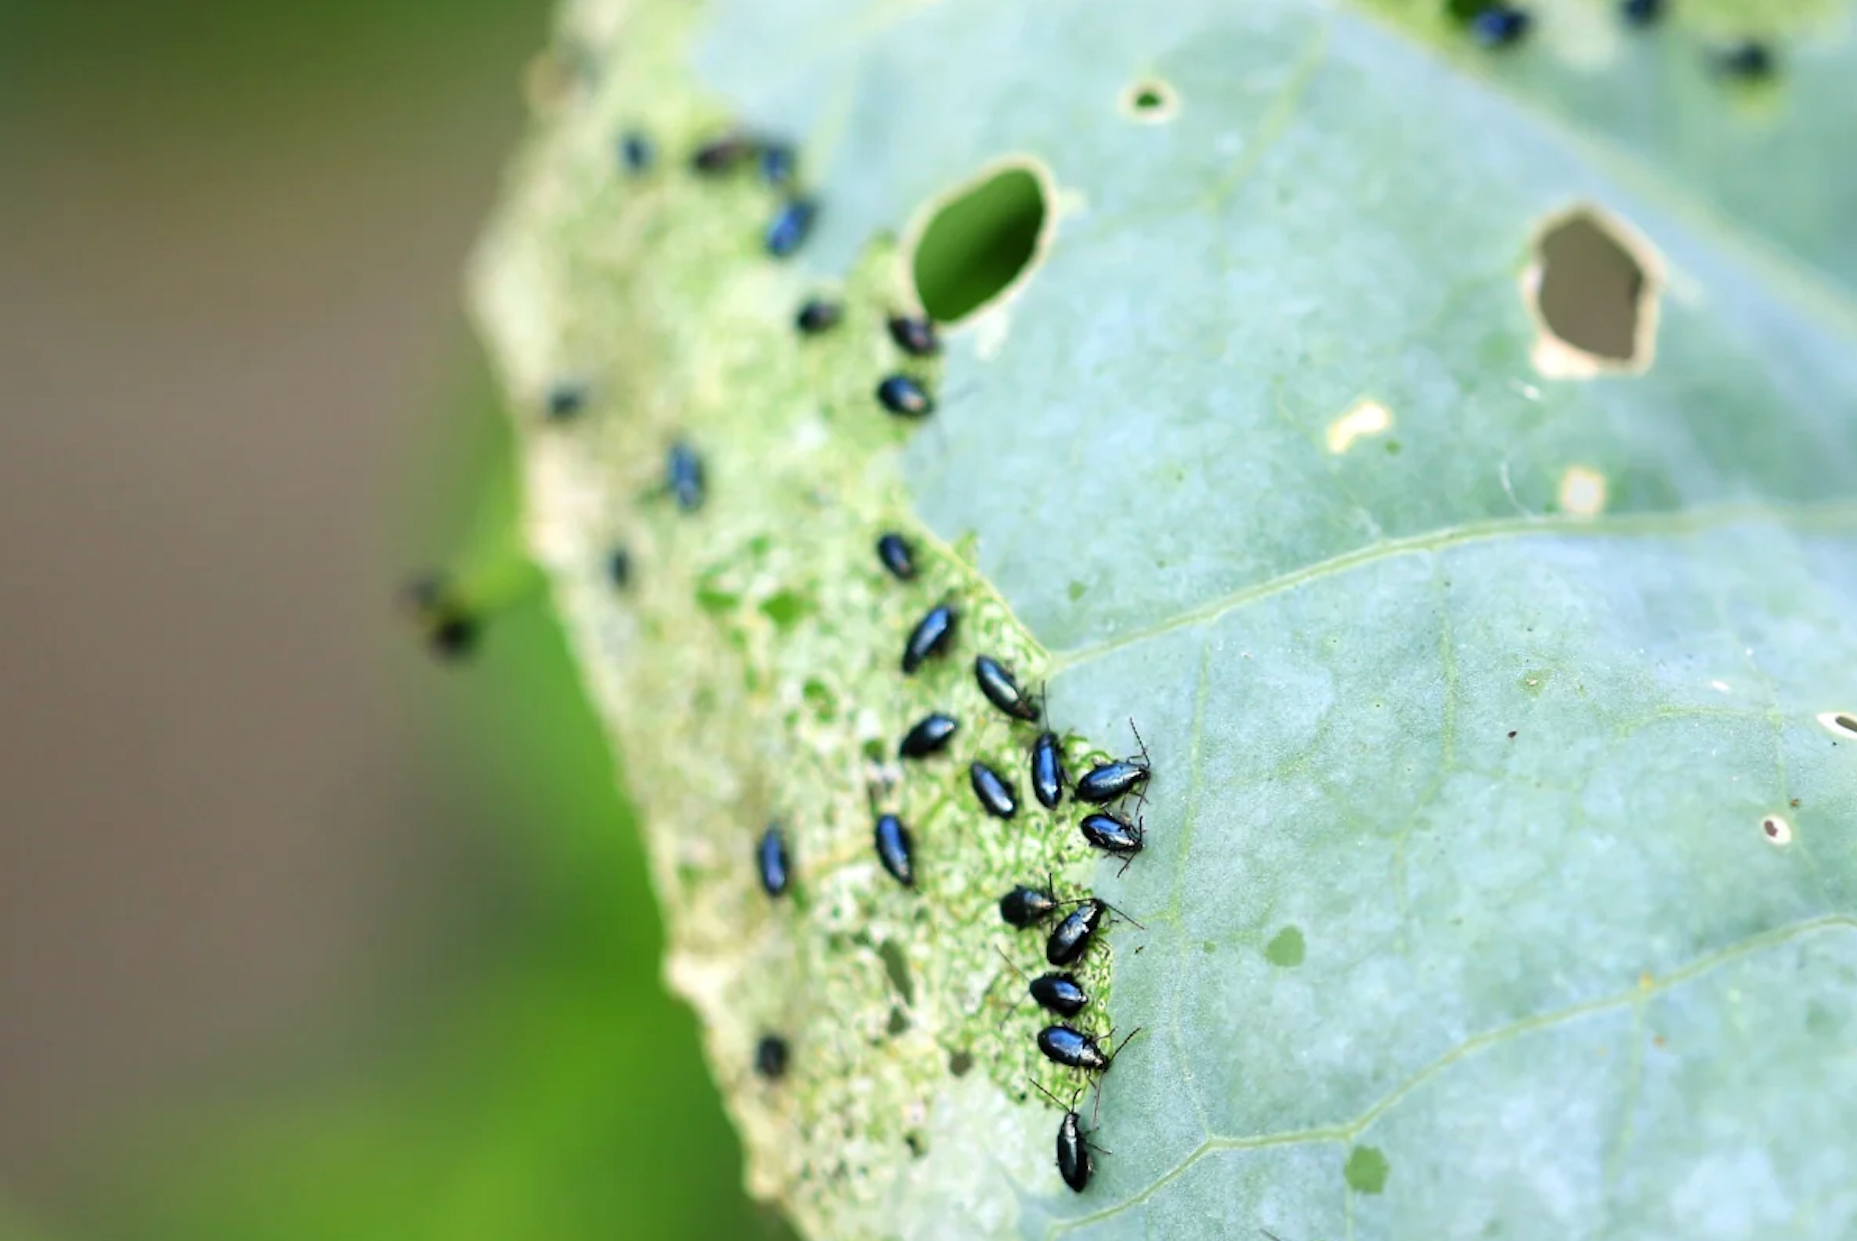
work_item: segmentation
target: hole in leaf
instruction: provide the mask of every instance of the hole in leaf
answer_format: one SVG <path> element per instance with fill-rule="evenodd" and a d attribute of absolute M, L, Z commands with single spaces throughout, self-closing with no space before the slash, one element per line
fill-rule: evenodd
<path fill-rule="evenodd" d="M 1157 123 L 1172 119 L 1178 109 L 1177 97 L 1169 84 L 1156 78 L 1135 83 L 1125 90 L 1121 99 L 1122 109 L 1132 119 L 1147 123 Z"/>
<path fill-rule="evenodd" d="M 1662 283 L 1662 261 L 1652 248 L 1622 223 L 1591 207 L 1578 207 L 1552 218 L 1538 231 L 1534 244 L 1535 258 L 1523 277 L 1524 296 L 1541 330 L 1532 356 L 1538 369 L 1549 378 L 1587 378 L 1602 373 L 1639 372 L 1650 366 L 1654 352 L 1658 297 Z"/>
<path fill-rule="evenodd" d="M 918 300 L 930 319 L 950 324 L 973 314 L 998 299 L 1027 272 L 1038 251 L 1050 215 L 1043 181 L 1026 164 L 1014 163 L 992 173 L 940 200 L 917 236 L 911 267 Z"/>
<path fill-rule="evenodd" d="M 888 978 L 893 988 L 905 1004 L 913 1006 L 913 981 L 907 960 L 901 948 L 894 941 L 886 940 L 877 948 Z"/>
<path fill-rule="evenodd" d="M 890 1011 L 886 1027 L 887 1034 L 893 1037 L 901 1035 L 908 1029 L 908 1019 L 900 1007 L 893 1006 Z"/>
<path fill-rule="evenodd" d="M 1816 717 L 1821 725 L 1835 734 L 1857 739 L 1857 713 L 1837 712 L 1824 712 Z"/>

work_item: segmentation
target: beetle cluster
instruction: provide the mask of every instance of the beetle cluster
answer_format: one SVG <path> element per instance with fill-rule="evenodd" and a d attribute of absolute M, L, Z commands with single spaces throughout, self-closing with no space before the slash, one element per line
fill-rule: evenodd
<path fill-rule="evenodd" d="M 1046 939 L 1046 962 L 1054 969 L 1028 981 L 1028 994 L 1039 1007 L 1063 1020 L 1040 1029 L 1036 1037 L 1038 1049 L 1054 1063 L 1091 1072 L 1106 1072 L 1121 1047 L 1106 1051 L 1098 1040 L 1067 1023 L 1088 1006 L 1088 996 L 1068 968 L 1082 960 L 1107 915 L 1120 912 L 1093 896 L 1060 901 L 1053 879 L 1043 888 L 1020 884 L 999 898 L 999 915 L 1007 925 L 1020 930 L 1041 926 L 1068 907 Z M 1124 868 L 1145 843 L 1140 818 L 1132 822 L 1107 808 L 1146 783 L 1152 772 L 1144 744 L 1141 757 L 1111 760 L 1096 764 L 1071 787 L 1074 799 L 1100 808 L 1083 817 L 1078 827 L 1087 845 L 1124 859 Z M 1030 751 L 1030 772 L 1035 797 L 1048 811 L 1059 808 L 1067 780 L 1058 737 L 1049 730 L 1041 732 Z M 1078 1193 L 1085 1190 L 1093 1170 L 1089 1144 L 1072 1099 L 1060 1124 L 1057 1139 L 1057 1163 L 1065 1183 Z M 997 666 L 984 671 L 977 660 L 975 673 L 990 701 L 1016 718 L 1036 720 L 1039 713 L 1019 714 L 1027 701 L 1008 677 L 996 678 Z M 1124 1046 L 1139 1028 L 1121 1040 Z"/>
<path fill-rule="evenodd" d="M 690 169 L 701 176 L 726 176 L 752 163 L 758 168 L 760 179 L 780 194 L 779 202 L 763 234 L 763 247 L 770 256 L 785 259 L 797 252 L 810 233 L 818 213 L 818 201 L 798 188 L 798 157 L 793 147 L 786 142 L 744 133 L 730 133 L 700 145 L 690 157 Z"/>
<path fill-rule="evenodd" d="M 1053 1063 L 1093 1074 L 1105 1072 L 1126 1040 L 1115 1046 L 1071 1024 L 1090 1004 L 1074 969 L 1113 910 L 1094 896 L 1062 901 L 1051 882 L 1044 889 L 1022 884 L 998 900 L 1000 915 L 1009 926 L 1022 930 L 1053 923 L 1045 948 L 1051 970 L 1028 981 L 1030 998 L 1054 1019 L 1035 1035 L 1037 1049 Z M 1144 786 L 1152 773 L 1144 744 L 1140 757 L 1099 762 L 1071 785 L 1058 734 L 1040 726 L 1026 753 L 1032 794 L 1047 811 L 1057 811 L 1068 787 L 1076 801 L 1090 808 L 1077 825 L 1085 844 L 1129 863 L 1145 841 L 1140 819 L 1117 812 L 1115 803 Z M 758 157 L 765 181 L 789 187 L 795 162 L 790 148 L 736 134 L 705 143 L 691 156 L 691 168 L 700 175 L 721 175 Z M 906 678 L 949 656 L 962 625 L 962 607 L 945 596 L 922 613 L 903 637 L 897 668 Z M 1014 724 L 1043 725 L 1043 700 L 1024 689 L 1008 664 L 984 651 L 973 656 L 973 681 L 987 703 Z M 872 841 L 878 864 L 891 879 L 908 890 L 918 883 L 918 860 L 911 830 L 899 814 L 873 807 Z M 907 727 L 894 750 L 900 762 L 917 765 L 948 750 L 962 730 L 956 713 L 937 708 Z M 795 876 L 786 829 L 777 822 L 766 825 L 754 848 L 754 866 L 765 897 L 778 901 L 791 891 Z M 983 814 L 1009 822 L 1021 813 L 1020 793 L 1012 775 L 975 756 L 967 766 L 968 783 Z M 1092 1172 L 1091 1147 L 1073 1096 L 1058 1130 L 1057 1161 L 1061 1177 L 1076 1192 L 1085 1190 Z M 920 419 L 936 408 L 925 380 L 901 367 L 879 380 L 873 394 L 878 405 L 899 418 Z M 663 488 L 686 513 L 701 507 L 706 493 L 702 459 L 681 440 L 667 454 Z M 893 313 L 885 323 L 891 342 L 908 359 L 932 358 L 941 348 L 935 325 L 928 317 Z M 791 194 L 765 238 L 768 253 L 784 258 L 800 245 L 815 210 L 810 199 Z M 877 564 L 898 584 L 918 581 L 917 547 L 899 531 L 884 531 L 874 541 Z M 814 295 L 797 308 L 792 325 L 803 338 L 835 330 L 845 318 L 841 302 Z M 755 1049 L 754 1066 L 770 1082 L 785 1076 L 792 1054 L 784 1037 L 766 1032 Z M 638 170 L 630 157 L 649 145 L 635 134 L 624 150 L 628 169 Z"/>
<path fill-rule="evenodd" d="M 1144 743 L 1139 757 L 1099 762 L 1072 784 L 1066 772 L 1063 742 L 1045 726 L 1043 697 L 1025 690 L 1007 661 L 983 651 L 973 656 L 972 675 L 980 696 L 1012 725 L 1025 725 L 1032 740 L 1024 753 L 1032 794 L 1046 811 L 1058 811 L 1067 790 L 1087 810 L 1077 826 L 1085 844 L 1128 863 L 1144 846 L 1141 820 L 1116 811 L 1116 802 L 1144 787 L 1151 773 Z M 997 900 L 1001 918 L 1014 929 L 1051 925 L 1045 948 L 1050 971 L 1029 980 L 1029 996 L 1050 1018 L 1032 1041 L 1056 1065 L 1101 1075 L 1137 1030 L 1116 1044 L 1073 1025 L 1091 1001 L 1075 971 L 1104 923 L 1118 911 L 1092 896 L 1060 900 L 1054 878 L 1043 888 L 1021 885 Z M 735 131 L 697 146 L 687 159 L 691 176 L 720 177 L 758 166 L 760 179 L 782 196 L 762 245 L 775 258 L 789 257 L 803 244 L 817 213 L 816 200 L 796 189 L 798 160 L 792 146 Z M 922 419 L 936 409 L 927 379 L 909 366 L 941 352 L 936 325 L 925 315 L 892 313 L 883 325 L 902 362 L 876 383 L 875 404 L 898 418 Z M 902 636 L 898 671 L 914 678 L 949 658 L 962 631 L 964 603 L 947 595 L 927 608 Z M 670 500 L 682 514 L 696 514 L 709 498 L 709 478 L 704 458 L 690 440 L 679 438 L 664 451 L 662 480 L 652 494 Z M 873 800 L 872 843 L 878 864 L 894 883 L 912 890 L 920 878 L 916 843 L 903 816 Z M 761 891 L 770 902 L 787 899 L 804 876 L 804 866 L 796 869 L 788 827 L 777 820 L 764 825 L 753 846 L 753 866 Z M 967 764 L 967 782 L 983 814 L 1003 823 L 1021 816 L 1022 804 L 1012 768 L 976 755 Z M 896 744 L 895 755 L 907 768 L 946 752 L 961 734 L 962 723 L 954 711 L 937 708 L 907 727 Z M 1064 1182 L 1079 1193 L 1092 1175 L 1091 1144 L 1073 1095 L 1058 1130 L 1057 1163 Z M 918 547 L 902 533 L 885 530 L 873 542 L 878 565 L 897 585 L 918 582 Z M 793 1046 L 781 1032 L 763 1031 L 752 1049 L 752 1068 L 769 1083 L 783 1080 L 795 1063 Z M 841 301 L 813 295 L 795 311 L 792 327 L 804 338 L 836 330 L 845 318 Z M 553 422 L 574 421 L 588 405 L 589 391 L 580 380 L 562 380 L 545 396 L 546 415 Z M 657 147 L 644 133 L 628 132 L 617 143 L 618 162 L 626 174 L 642 178 L 657 165 Z M 472 631 L 445 629 L 453 611 L 442 605 L 447 593 L 434 584 L 420 601 L 437 640 L 467 644 Z M 634 568 L 625 547 L 611 548 L 603 572 L 614 588 L 627 588 Z"/>
<path fill-rule="evenodd" d="M 997 900 L 1000 916 L 1007 925 L 1024 931 L 1057 920 L 1046 941 L 1046 960 L 1052 970 L 1028 981 L 1028 994 L 1039 1007 L 1059 1019 L 1039 1030 L 1034 1041 L 1042 1054 L 1056 1064 L 1096 1074 L 1107 1070 L 1121 1046 L 1106 1050 L 1102 1041 L 1068 1023 L 1086 1009 L 1090 999 L 1071 968 L 1081 961 L 1112 907 L 1091 896 L 1062 901 L 1052 880 L 1044 887 L 1019 884 Z M 1062 745 L 1056 733 L 1045 727 L 1038 732 L 1028 751 L 1028 773 L 1034 798 L 1048 811 L 1058 811 L 1068 785 L 1075 800 L 1095 808 L 1078 823 L 1085 844 L 1128 862 L 1144 847 L 1142 820 L 1116 813 L 1115 804 L 1147 784 L 1152 766 L 1138 732 L 1141 757 L 1100 761 L 1072 785 L 1065 770 Z M 1011 669 L 993 655 L 977 653 L 972 666 L 975 684 L 986 701 L 1011 722 L 1038 725 L 1044 722 L 1044 703 L 1021 686 Z M 914 675 L 929 659 L 945 656 L 958 623 L 958 611 L 945 601 L 929 609 L 906 635 L 900 663 L 905 675 Z M 1009 776 L 977 757 L 968 764 L 968 780 L 982 813 L 1004 822 L 1014 819 L 1021 808 L 1017 786 Z M 1069 1105 L 1059 1126 L 1056 1161 L 1064 1181 L 1076 1192 L 1084 1191 L 1092 1173 L 1091 1147 L 1077 1111 Z M 939 709 L 921 718 L 905 733 L 896 750 L 901 760 L 922 760 L 946 750 L 961 727 L 956 717 Z M 885 533 L 877 542 L 878 559 L 901 582 L 915 578 L 914 549 L 897 533 Z M 908 837 L 896 827 L 887 837 L 880 818 L 877 845 L 886 869 L 902 881 L 894 862 L 894 847 L 900 838 L 906 862 Z"/>
<path fill-rule="evenodd" d="M 1491 49 L 1507 48 L 1520 43 L 1534 25 L 1534 15 L 1528 7 L 1505 0 L 1445 0 L 1446 15 L 1461 24 L 1474 42 Z M 1723 78 L 1752 82 L 1770 78 L 1776 69 L 1774 55 L 1766 43 L 1751 38 L 1710 49 L 1709 66 Z M 1644 30 L 1661 22 L 1668 7 L 1667 0 L 1616 0 L 1619 17 L 1627 25 Z"/>
<path fill-rule="evenodd" d="M 1032 796 L 1048 811 L 1058 811 L 1068 790 L 1075 802 L 1089 809 L 1077 826 L 1084 843 L 1128 863 L 1144 846 L 1141 819 L 1116 809 L 1118 803 L 1142 790 L 1151 776 L 1151 764 L 1138 732 L 1139 757 L 1102 760 L 1072 782 L 1066 771 L 1062 741 L 1044 723 L 1042 697 L 1026 690 L 1007 663 L 983 651 L 972 658 L 972 680 L 982 699 L 1011 723 L 1038 727 L 1025 754 Z M 1052 1018 L 1035 1035 L 1035 1046 L 1053 1063 L 1095 1075 L 1107 1070 L 1126 1039 L 1116 1046 L 1071 1024 L 1089 1006 L 1089 997 L 1073 969 L 1083 960 L 1099 930 L 1116 911 L 1095 896 L 1061 899 L 1053 878 L 1043 887 L 1021 884 L 997 899 L 1000 918 L 1019 931 L 1050 925 L 1044 953 L 1051 970 L 1027 981 L 1030 998 Z M 962 630 L 962 609 L 946 597 L 930 606 L 904 634 L 896 667 L 905 676 L 920 676 L 934 663 L 948 659 Z M 908 768 L 947 753 L 962 733 L 961 719 L 950 709 L 934 709 L 909 726 L 896 743 L 895 755 Z M 918 881 L 917 846 L 901 816 L 886 811 L 875 814 L 872 838 L 877 860 L 888 877 L 907 889 Z M 1018 817 L 1023 806 L 1014 776 L 978 756 L 967 762 L 967 780 L 982 814 L 1005 823 Z M 1058 1168 L 1066 1184 L 1079 1193 L 1086 1188 L 1093 1171 L 1089 1134 L 1073 1105 L 1065 1108 L 1057 1139 Z M 780 898 L 790 889 L 791 867 L 784 830 L 776 823 L 764 830 L 754 854 L 760 885 L 769 898 Z M 919 577 L 917 546 L 900 532 L 884 531 L 874 541 L 876 563 L 897 583 L 914 583 Z"/>

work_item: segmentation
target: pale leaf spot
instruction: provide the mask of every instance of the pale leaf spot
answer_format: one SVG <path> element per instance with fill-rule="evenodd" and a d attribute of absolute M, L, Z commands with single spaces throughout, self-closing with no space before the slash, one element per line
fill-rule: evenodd
<path fill-rule="evenodd" d="M 1010 306 L 1001 305 L 984 312 L 970 321 L 975 355 L 982 360 L 990 360 L 996 357 L 1006 344 L 1010 330 Z"/>
<path fill-rule="evenodd" d="M 1347 452 L 1357 438 L 1385 433 L 1393 424 L 1392 413 L 1379 402 L 1363 398 L 1334 420 L 1327 428 L 1326 441 L 1329 452 L 1338 455 Z"/>
<path fill-rule="evenodd" d="M 1590 518 L 1601 514 L 1606 508 L 1608 484 L 1605 475 L 1584 466 L 1573 466 L 1563 474 L 1558 491 L 1558 503 L 1562 510 L 1576 517 Z"/>

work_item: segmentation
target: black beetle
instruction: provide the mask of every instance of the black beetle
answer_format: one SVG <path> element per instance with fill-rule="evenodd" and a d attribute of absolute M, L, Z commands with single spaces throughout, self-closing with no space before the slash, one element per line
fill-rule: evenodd
<path fill-rule="evenodd" d="M 789 861 L 784 833 L 778 823 L 770 823 L 765 830 L 757 846 L 756 854 L 757 866 L 762 887 L 769 897 L 778 897 L 785 893 L 789 885 Z"/>
<path fill-rule="evenodd" d="M 1125 760 L 1116 760 L 1096 766 L 1076 782 L 1074 792 L 1078 799 L 1091 804 L 1103 804 L 1114 800 L 1148 779 L 1151 773 L 1145 763 L 1136 763 Z"/>
<path fill-rule="evenodd" d="M 1140 758 L 1113 760 L 1095 767 L 1076 782 L 1074 791 L 1076 798 L 1092 804 L 1103 804 L 1113 801 L 1149 779 L 1151 775 L 1151 764 L 1145 744 L 1131 718 L 1130 725 L 1141 748 Z"/>
<path fill-rule="evenodd" d="M 1046 973 L 1031 980 L 1028 987 L 1029 995 L 1042 1007 L 1063 1017 L 1076 1016 L 1088 1003 L 1088 996 L 1072 975 L 1065 973 Z"/>
<path fill-rule="evenodd" d="M 974 792 L 982 807 L 991 816 L 1004 820 L 1013 819 L 1017 809 L 1016 793 L 1012 785 L 989 766 L 977 760 L 970 764 L 970 782 Z"/>
<path fill-rule="evenodd" d="M 933 608 L 917 623 L 906 641 L 901 661 L 901 669 L 905 675 L 913 675 L 926 659 L 944 652 L 958 620 L 958 614 L 949 604 L 940 604 Z"/>
<path fill-rule="evenodd" d="M 480 637 L 480 620 L 455 596 L 452 585 L 442 574 L 426 573 L 411 580 L 403 589 L 405 604 L 420 628 L 428 648 L 434 656 L 448 661 L 459 659 L 470 653 Z"/>
<path fill-rule="evenodd" d="M 778 1035 L 766 1034 L 757 1043 L 754 1062 L 756 1071 L 763 1077 L 770 1080 L 777 1080 L 783 1077 L 788 1066 L 789 1050 L 787 1042 Z"/>
<path fill-rule="evenodd" d="M 998 709 L 1017 720 L 1036 722 L 1041 712 L 1039 703 L 1022 693 L 1015 679 L 1007 669 L 992 657 L 982 654 L 975 657 L 974 668 L 976 680 L 985 697 Z"/>
<path fill-rule="evenodd" d="M 1040 923 L 1058 908 L 1059 904 L 1051 892 L 1022 885 L 1011 890 L 1000 898 L 999 907 L 1002 920 L 1008 924 L 1021 929 L 1029 928 Z"/>
<path fill-rule="evenodd" d="M 1777 68 L 1771 49 L 1765 44 L 1751 38 L 1716 52 L 1714 60 L 1716 70 L 1724 76 L 1745 81 L 1759 81 L 1771 77 Z"/>
<path fill-rule="evenodd" d="M 1469 27 L 1472 37 L 1485 47 L 1496 48 L 1509 46 L 1520 41 L 1531 26 L 1531 17 L 1527 12 L 1503 3 L 1492 3 L 1479 10 L 1470 20 Z"/>
<path fill-rule="evenodd" d="M 876 397 L 886 410 L 895 415 L 912 418 L 923 418 L 934 410 L 933 400 L 920 382 L 910 376 L 899 373 L 883 378 L 876 390 Z"/>
<path fill-rule="evenodd" d="M 1082 1088 L 1072 1096 L 1070 1103 L 1063 1103 L 1041 1085 L 1034 1081 L 1033 1085 L 1055 1105 L 1065 1111 L 1057 1133 L 1056 1154 L 1057 1166 L 1063 1180 L 1073 1191 L 1080 1194 L 1086 1189 L 1093 1171 L 1093 1163 L 1088 1135 L 1082 1131 L 1080 1114 L 1074 1106 Z"/>
<path fill-rule="evenodd" d="M 1620 7 L 1621 14 L 1628 23 L 1639 26 L 1647 26 L 1653 24 L 1661 17 L 1664 7 L 1664 0 L 1622 0 Z"/>
<path fill-rule="evenodd" d="M 795 325 L 798 331 L 806 335 L 814 335 L 825 332 L 838 324 L 842 316 L 842 308 L 837 302 L 820 298 L 812 298 L 805 302 L 795 316 Z"/>
<path fill-rule="evenodd" d="M 1084 954 L 1098 929 L 1105 912 L 1110 912 L 1142 930 L 1146 928 L 1120 910 L 1098 899 L 1091 897 L 1075 902 L 1076 908 L 1060 922 L 1048 938 L 1046 950 L 1047 961 L 1054 966 L 1070 965 Z"/>
<path fill-rule="evenodd" d="M 1131 823 L 1112 814 L 1099 812 L 1086 816 L 1079 825 L 1081 833 L 1089 845 L 1124 860 L 1124 871 L 1134 855 L 1142 851 L 1145 841 L 1143 825 L 1139 822 Z"/>
<path fill-rule="evenodd" d="M 933 322 L 925 316 L 912 316 L 892 315 L 887 322 L 889 334 L 900 349 L 913 356 L 923 357 L 935 355 L 939 349 L 939 342 Z"/>
<path fill-rule="evenodd" d="M 426 635 L 429 648 L 438 657 L 445 660 L 455 660 L 466 656 L 476 647 L 480 634 L 480 625 L 474 617 L 463 614 L 454 614 L 441 617 L 430 626 Z"/>
<path fill-rule="evenodd" d="M 655 147 L 648 137 L 637 131 L 628 131 L 621 136 L 619 144 L 619 155 L 622 166 L 628 173 L 637 174 L 647 171 L 655 161 Z"/>
<path fill-rule="evenodd" d="M 686 512 L 693 512 L 701 508 L 706 496 L 705 475 L 702 459 L 693 447 L 685 441 L 678 441 L 668 450 L 666 466 L 666 486 L 679 508 Z"/>
<path fill-rule="evenodd" d="M 916 574 L 913 546 L 900 534 L 895 532 L 885 532 L 876 543 L 876 552 L 881 564 L 898 581 L 912 580 Z"/>
<path fill-rule="evenodd" d="M 786 258 L 796 252 L 809 235 L 817 214 L 817 204 L 813 199 L 796 197 L 784 202 L 769 224 L 764 235 L 764 246 L 769 255 L 776 258 Z"/>
<path fill-rule="evenodd" d="M 1030 764 L 1032 786 L 1039 803 L 1048 809 L 1056 809 L 1060 803 L 1066 775 L 1062 765 L 1061 751 L 1056 734 L 1046 731 L 1038 737 L 1031 751 Z"/>
<path fill-rule="evenodd" d="M 546 398 L 547 417 L 554 420 L 567 420 L 580 413 L 586 404 L 587 392 L 586 386 L 578 382 L 565 380 L 556 383 L 550 389 Z"/>
<path fill-rule="evenodd" d="M 1042 1029 L 1037 1036 L 1037 1045 L 1047 1058 L 1063 1066 L 1083 1069 L 1087 1072 L 1102 1072 L 1107 1070 L 1122 1047 L 1140 1031 L 1140 1027 L 1130 1033 L 1113 1051 L 1105 1053 L 1094 1038 L 1065 1025 L 1054 1025 Z"/>
<path fill-rule="evenodd" d="M 1088 996 L 1071 974 L 1047 973 L 1029 980 L 1002 950 L 997 950 L 1008 967 L 1023 980 L 1028 981 L 1028 994 L 1041 1007 L 1064 1017 L 1074 1016 L 1087 1006 Z"/>
<path fill-rule="evenodd" d="M 631 566 L 629 551 L 622 545 L 609 550 L 607 561 L 607 572 L 609 580 L 614 587 L 622 589 L 629 585 Z"/>
<path fill-rule="evenodd" d="M 691 156 L 691 169 L 702 174 L 711 175 L 724 173 L 732 170 L 757 152 L 759 145 L 754 139 L 742 134 L 730 134 L 710 141 L 697 148 Z"/>
<path fill-rule="evenodd" d="M 1046 949 L 1047 961 L 1053 966 L 1063 966 L 1071 964 L 1080 958 L 1088 948 L 1108 906 L 1093 898 L 1086 898 L 1055 927 L 1048 940 Z"/>
<path fill-rule="evenodd" d="M 911 838 L 907 829 L 896 815 L 884 814 L 877 819 L 874 834 L 876 851 L 885 870 L 903 886 L 913 887 L 914 882 Z"/>
<path fill-rule="evenodd" d="M 761 179 L 769 185 L 784 187 L 793 181 L 797 170 L 797 156 L 792 146 L 782 142 L 768 142 L 760 150 L 759 171 Z"/>
<path fill-rule="evenodd" d="M 903 738 L 898 747 L 899 758 L 920 759 L 943 750 L 959 727 L 957 719 L 942 713 L 932 713 L 916 723 Z"/>

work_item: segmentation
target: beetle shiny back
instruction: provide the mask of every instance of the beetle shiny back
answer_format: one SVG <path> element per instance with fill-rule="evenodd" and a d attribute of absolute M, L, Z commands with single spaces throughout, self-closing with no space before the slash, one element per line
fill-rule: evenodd
<path fill-rule="evenodd" d="M 899 883 L 906 887 L 914 887 L 912 842 L 909 832 L 897 816 L 885 813 L 878 818 L 874 831 L 874 843 L 880 861 L 886 871 Z"/>
<path fill-rule="evenodd" d="M 974 666 L 976 681 L 984 696 L 997 708 L 1011 717 L 1025 721 L 1036 721 L 1040 716 L 1040 708 L 1036 701 L 1024 695 L 1011 672 L 989 655 L 976 655 Z"/>
<path fill-rule="evenodd" d="M 757 869 L 762 887 L 769 897 L 777 898 L 787 891 L 790 880 L 790 866 L 784 833 L 779 823 L 770 823 L 764 831 L 756 850 Z"/>
<path fill-rule="evenodd" d="M 920 759 L 930 756 L 943 750 L 958 729 L 958 722 L 951 716 L 937 712 L 925 717 L 914 725 L 905 735 L 899 744 L 898 752 L 899 758 Z"/>
<path fill-rule="evenodd" d="M 1016 792 L 1011 784 L 990 767 L 980 761 L 974 761 L 970 766 L 970 780 L 973 790 L 983 809 L 991 816 L 1004 820 L 1013 819 L 1017 809 Z"/>
<path fill-rule="evenodd" d="M 905 675 L 913 675 L 926 659 L 944 653 L 958 621 L 958 615 L 952 607 L 942 603 L 930 610 L 915 626 L 906 640 L 901 661 L 901 669 Z"/>
<path fill-rule="evenodd" d="M 1056 734 L 1046 731 L 1037 738 L 1031 751 L 1030 768 L 1033 791 L 1041 805 L 1048 809 L 1056 809 L 1060 803 L 1066 778 L 1062 763 L 1062 757 Z"/>

